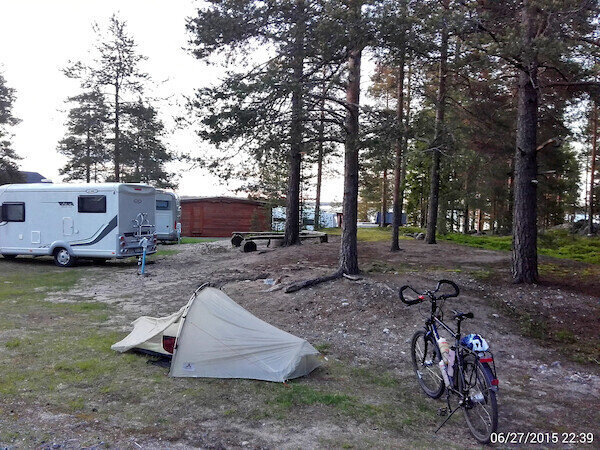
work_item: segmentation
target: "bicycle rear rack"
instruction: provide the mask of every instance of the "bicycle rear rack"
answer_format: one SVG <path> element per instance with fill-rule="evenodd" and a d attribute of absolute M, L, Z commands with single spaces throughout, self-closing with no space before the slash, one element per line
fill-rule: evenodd
<path fill-rule="evenodd" d="M 492 380 L 490 380 L 491 385 L 491 389 L 497 392 L 499 388 L 499 382 L 497 376 L 494 357 L 491 351 L 488 350 L 484 352 L 479 352 L 485 355 L 478 354 L 479 360 L 482 364 L 487 364 L 492 374 Z"/>

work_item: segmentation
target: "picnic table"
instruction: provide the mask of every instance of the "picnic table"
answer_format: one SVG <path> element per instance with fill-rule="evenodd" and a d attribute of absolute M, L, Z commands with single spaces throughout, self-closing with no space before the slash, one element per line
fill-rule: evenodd
<path fill-rule="evenodd" d="M 232 233 L 231 243 L 235 247 L 241 247 L 244 252 L 256 251 L 256 241 L 263 240 L 269 240 L 267 246 L 270 246 L 271 241 L 282 241 L 284 238 L 284 233 L 271 231 L 265 232 L 242 232 L 236 231 Z M 300 240 L 313 239 L 319 239 L 320 243 L 328 242 L 328 237 L 327 233 L 315 231 L 300 231 Z"/>

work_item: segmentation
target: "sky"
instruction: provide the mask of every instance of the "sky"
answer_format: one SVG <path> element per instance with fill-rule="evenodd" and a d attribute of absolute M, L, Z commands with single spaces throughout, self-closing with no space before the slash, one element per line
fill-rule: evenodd
<path fill-rule="evenodd" d="M 184 96 L 190 96 L 197 88 L 217 83 L 224 70 L 214 66 L 208 67 L 190 55 L 186 50 L 185 18 L 193 14 L 198 3 L 192 0 L 18 0 L 0 0 L 0 68 L 9 86 L 17 90 L 13 114 L 22 121 L 14 128 L 13 147 L 22 158 L 20 165 L 22 170 L 39 172 L 55 182 L 60 182 L 59 169 L 67 160 L 56 151 L 58 141 L 64 136 L 67 106 L 65 100 L 79 92 L 79 82 L 66 78 L 61 71 L 71 60 L 90 60 L 96 35 L 91 28 L 94 21 L 105 26 L 113 12 L 127 22 L 128 31 L 138 45 L 138 52 L 148 57 L 141 68 L 150 74 L 153 81 L 147 92 L 158 100 L 158 106 L 168 129 L 172 117 L 183 113 Z M 202 196 L 225 195 L 244 195 L 234 193 L 235 185 L 228 185 L 206 171 L 175 163 L 167 168 L 178 174 L 178 194 Z M 191 128 L 171 132 L 164 140 L 171 150 L 180 153 L 213 152 L 212 148 L 198 139 Z M 344 189 L 338 177 L 324 180 L 323 201 L 341 201 Z"/>

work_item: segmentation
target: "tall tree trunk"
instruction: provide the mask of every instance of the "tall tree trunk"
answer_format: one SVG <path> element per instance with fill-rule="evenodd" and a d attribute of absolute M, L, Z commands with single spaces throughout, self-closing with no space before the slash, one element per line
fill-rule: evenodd
<path fill-rule="evenodd" d="M 91 139 L 90 135 L 91 119 L 89 111 L 88 114 L 88 120 L 86 124 L 86 156 L 85 161 L 86 179 L 86 183 L 90 184 L 91 178 Z"/>
<path fill-rule="evenodd" d="M 439 195 L 439 181 L 441 150 L 444 139 L 444 122 L 446 93 L 448 38 L 448 28 L 445 15 L 442 22 L 440 54 L 439 81 L 436 109 L 435 132 L 433 143 L 434 148 L 433 153 L 431 173 L 426 240 L 428 244 L 436 244 L 436 231 L 438 211 Z"/>
<path fill-rule="evenodd" d="M 490 216 L 490 230 L 491 234 L 495 234 L 496 229 L 497 205 L 497 201 L 495 197 L 492 200 L 492 206 Z"/>
<path fill-rule="evenodd" d="M 420 188 L 419 192 L 420 196 L 420 207 L 419 226 L 420 228 L 424 228 L 426 224 L 426 212 L 424 194 L 424 178 L 422 177 L 420 181 Z"/>
<path fill-rule="evenodd" d="M 589 196 L 589 232 L 591 235 L 594 231 L 594 222 L 593 222 L 595 202 L 594 195 L 596 162 L 597 146 L 597 129 L 598 125 L 597 110 L 597 105 L 596 101 L 593 101 L 592 122 L 592 147 L 591 156 L 590 173 Z"/>
<path fill-rule="evenodd" d="M 119 86 L 117 82 L 115 85 L 115 132 L 114 153 L 113 157 L 115 182 L 120 182 L 120 132 L 119 121 L 120 109 Z"/>
<path fill-rule="evenodd" d="M 383 172 L 382 182 L 381 203 L 381 208 L 380 227 L 385 227 L 386 222 L 387 206 L 387 169 L 384 169 Z"/>
<path fill-rule="evenodd" d="M 591 149 L 585 156 L 585 185 L 584 208 L 584 219 L 589 220 L 588 214 L 589 212 L 589 172 L 591 160 Z M 591 138 L 591 144 L 593 147 L 593 135 Z"/>
<path fill-rule="evenodd" d="M 324 152 L 324 140 L 325 112 L 324 108 L 326 89 L 326 87 L 324 83 L 322 92 L 323 96 L 320 106 L 320 120 L 318 130 L 318 137 L 319 141 L 318 146 L 317 172 L 316 193 L 314 223 L 314 229 L 316 230 L 320 228 L 320 216 L 321 194 L 322 176 Z"/>
<path fill-rule="evenodd" d="M 135 166 L 135 182 L 141 183 L 143 180 L 142 181 L 141 171 L 142 161 L 141 146 L 139 141 L 139 137 L 136 137 L 135 144 L 136 159 Z"/>
<path fill-rule="evenodd" d="M 304 0 L 296 0 L 296 21 L 294 29 L 293 79 L 294 86 L 292 94 L 290 136 L 289 168 L 288 177 L 288 189 L 286 203 L 286 215 L 284 243 L 285 246 L 300 244 L 300 194 L 301 172 L 302 132 L 302 83 L 304 60 L 304 41 L 305 33 Z"/>
<path fill-rule="evenodd" d="M 355 274 L 359 273 L 357 243 L 357 216 L 359 177 L 359 160 L 358 156 L 359 146 L 359 120 L 360 80 L 361 58 L 362 49 L 356 47 L 350 49 L 348 60 L 348 81 L 346 89 L 346 99 L 347 107 L 345 123 L 346 135 L 345 146 L 344 179 L 343 222 L 340 256 L 340 271 L 349 274 Z M 357 20 L 360 16 L 361 0 L 354 0 L 351 7 Z"/>
<path fill-rule="evenodd" d="M 400 182 L 400 190 L 399 194 L 400 204 L 400 217 L 402 217 L 403 206 L 404 202 L 406 183 L 407 157 L 410 121 L 411 115 L 411 89 L 412 67 L 409 63 L 408 69 L 406 91 L 406 96 L 405 100 L 406 108 L 404 124 L 404 133 L 402 145 L 401 175 Z"/>
<path fill-rule="evenodd" d="M 464 186 L 465 192 L 464 204 L 463 227 L 463 233 L 466 234 L 469 232 L 469 201 L 468 203 L 469 197 L 468 198 L 469 188 L 469 175 L 468 171 L 465 175 L 465 182 Z"/>
<path fill-rule="evenodd" d="M 438 222 L 437 229 L 441 235 L 446 235 L 448 231 L 447 228 L 447 221 L 448 201 L 443 194 L 440 198 L 439 207 L 439 211 L 437 220 Z"/>
<path fill-rule="evenodd" d="M 522 62 L 524 69 L 519 72 L 518 88 L 517 137 L 515 156 L 514 181 L 512 274 L 514 283 L 535 283 L 538 279 L 537 252 L 537 166 L 536 155 L 538 108 L 537 77 L 538 69 L 537 56 L 533 47 L 533 40 L 536 31 L 535 8 L 526 0 L 521 15 L 521 22 L 524 53 Z"/>
<path fill-rule="evenodd" d="M 404 115 L 404 77 L 405 55 L 403 50 L 399 64 L 397 78 L 397 97 L 396 124 L 398 128 L 398 133 L 395 145 L 394 178 L 393 207 L 392 239 L 390 251 L 396 251 L 400 250 L 399 243 L 399 227 L 401 226 L 402 214 L 402 189 L 403 179 L 402 175 L 405 156 L 403 151 L 404 137 L 406 133 L 403 119 Z"/>
<path fill-rule="evenodd" d="M 506 203 L 507 207 L 506 210 L 507 212 L 504 216 L 504 221 L 505 232 L 512 234 L 512 222 L 514 207 L 513 201 L 514 199 L 514 167 L 515 161 L 512 157 L 509 164 L 510 168 L 510 172 L 508 180 L 508 195 L 506 199 Z"/>

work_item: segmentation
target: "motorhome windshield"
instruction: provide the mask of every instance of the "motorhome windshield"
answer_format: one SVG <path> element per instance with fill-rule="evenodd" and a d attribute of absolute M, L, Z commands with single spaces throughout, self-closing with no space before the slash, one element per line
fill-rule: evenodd
<path fill-rule="evenodd" d="M 156 209 L 159 210 L 169 210 L 170 208 L 170 202 L 166 200 L 156 200 Z"/>

